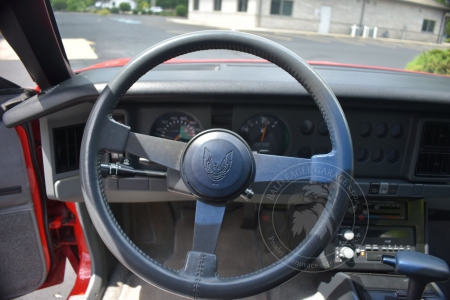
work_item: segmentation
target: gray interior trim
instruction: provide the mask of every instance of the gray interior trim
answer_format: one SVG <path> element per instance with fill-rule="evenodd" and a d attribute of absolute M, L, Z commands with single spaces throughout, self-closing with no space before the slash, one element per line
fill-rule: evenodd
<path fill-rule="evenodd" d="M 52 166 L 55 166 L 53 138 L 53 128 L 62 127 L 76 124 L 85 123 L 88 117 L 92 107 L 92 104 L 88 103 L 84 103 L 52 114 L 40 119 L 40 126 L 41 138 L 42 152 L 45 180 L 46 192 L 49 199 L 58 199 L 57 193 L 54 186 L 57 181 L 68 177 L 75 176 L 79 174 L 78 170 L 57 174 L 55 168 Z M 75 201 L 70 199 L 74 189 L 78 187 L 69 187 L 65 184 L 64 188 L 68 188 L 68 190 L 62 190 L 59 192 L 64 194 L 60 199 L 69 199 L 66 201 Z"/>

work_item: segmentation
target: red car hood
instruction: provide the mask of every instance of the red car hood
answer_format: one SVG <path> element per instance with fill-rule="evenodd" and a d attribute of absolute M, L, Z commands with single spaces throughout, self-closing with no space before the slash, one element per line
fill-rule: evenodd
<path fill-rule="evenodd" d="M 315 66 L 322 66 L 343 67 L 363 69 L 400 72 L 405 73 L 424 74 L 432 76 L 449 77 L 445 75 L 413 71 L 408 71 L 403 69 L 383 67 L 341 63 L 322 61 L 308 61 L 309 64 Z M 199 63 L 270 63 L 266 60 L 262 59 L 180 59 L 174 58 L 163 63 L 166 64 L 176 64 Z M 121 67 L 127 64 L 132 58 L 121 58 L 107 61 L 100 63 L 81 69 L 75 70 L 75 73 L 80 73 L 86 71 L 103 68 L 117 67 Z"/>

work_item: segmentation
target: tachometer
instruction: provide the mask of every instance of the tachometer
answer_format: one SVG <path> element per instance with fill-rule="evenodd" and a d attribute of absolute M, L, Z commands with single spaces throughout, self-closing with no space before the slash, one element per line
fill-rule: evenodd
<path fill-rule="evenodd" d="M 239 133 L 245 140 L 248 143 L 252 150 L 264 154 L 280 155 L 284 153 L 289 143 L 289 134 L 286 125 L 278 118 L 274 116 L 266 114 L 261 114 L 252 117 L 245 122 L 242 126 Z"/>
<path fill-rule="evenodd" d="M 202 129 L 199 123 L 195 118 L 190 115 L 186 113 L 180 112 L 171 112 L 163 115 L 158 118 L 153 125 L 151 130 L 150 135 L 167 139 L 178 141 L 186 142 L 188 141 L 197 134 L 202 131 Z"/>

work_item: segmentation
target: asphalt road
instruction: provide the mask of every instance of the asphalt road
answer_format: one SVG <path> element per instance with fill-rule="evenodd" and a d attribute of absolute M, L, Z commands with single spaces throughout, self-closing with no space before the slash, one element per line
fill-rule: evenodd
<path fill-rule="evenodd" d="M 70 61 L 73 70 L 89 66 L 96 63 L 118 58 L 133 57 L 150 46 L 169 38 L 189 32 L 201 30 L 215 29 L 211 27 L 188 25 L 172 22 L 165 17 L 153 16 L 115 15 L 103 16 L 87 13 L 56 13 L 57 22 L 63 39 L 73 42 L 67 44 L 67 52 L 82 56 Z M 254 32 L 248 31 L 277 42 L 309 61 L 323 61 L 400 68 L 404 68 L 408 62 L 421 52 L 433 48 L 432 46 L 410 44 L 369 39 L 365 40 L 340 37 L 298 34 L 288 34 L 276 31 Z M 4 54 L 0 50 L 0 76 L 24 86 L 35 86 L 20 61 Z M 75 280 L 75 275 L 69 266 L 66 272 L 66 282 L 60 285 L 42 290 L 18 299 L 54 299 L 67 297 Z M 230 51 L 204 51 L 183 56 L 183 58 L 247 58 L 252 56 L 246 54 Z"/>
<path fill-rule="evenodd" d="M 83 46 L 91 52 L 91 56 L 71 58 L 71 64 L 74 69 L 82 68 L 96 63 L 118 58 L 133 57 L 150 46 L 169 38 L 185 33 L 201 30 L 214 29 L 210 27 L 183 24 L 172 22 L 167 18 L 158 16 L 118 15 L 101 16 L 89 13 L 63 13 L 57 12 L 56 17 L 63 40 L 69 39 L 77 42 L 66 46 L 71 53 L 80 52 Z M 249 32 L 265 37 L 281 44 L 309 61 L 326 61 L 398 68 L 404 68 L 408 62 L 423 51 L 433 48 L 432 46 L 368 39 L 363 40 L 354 38 L 285 33 L 274 31 L 263 32 Z M 20 62 L 16 60 L 5 60 L 0 56 L 0 75 L 20 84 L 33 85 L 29 77 Z M 193 58 L 246 58 L 250 55 L 231 51 L 204 51 L 190 54 L 182 57 Z M 79 45 L 80 40 L 86 44 Z"/>

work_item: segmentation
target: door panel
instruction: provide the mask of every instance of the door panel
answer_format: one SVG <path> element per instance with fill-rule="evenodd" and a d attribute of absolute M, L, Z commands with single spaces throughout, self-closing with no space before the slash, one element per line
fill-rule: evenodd
<path fill-rule="evenodd" d="M 39 194 L 35 177 L 30 183 L 30 177 L 34 171 L 30 159 L 28 149 L 24 152 L 22 146 L 23 142 L 18 134 L 22 132 L 22 139 L 26 137 L 24 129 L 8 129 L 0 121 L 0 299 L 10 299 L 34 291 L 42 285 L 46 278 L 49 261 L 47 252 L 47 260 L 44 252 L 46 241 L 42 242 L 41 236 L 36 216 L 42 218 L 42 215 L 36 215 L 34 200 L 39 204 Z"/>

